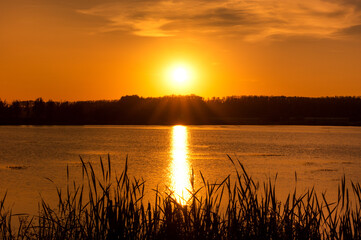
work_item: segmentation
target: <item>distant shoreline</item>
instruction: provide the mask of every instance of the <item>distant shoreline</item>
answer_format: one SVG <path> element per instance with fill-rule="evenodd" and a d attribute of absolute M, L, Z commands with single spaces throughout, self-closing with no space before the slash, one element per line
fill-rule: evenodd
<path fill-rule="evenodd" d="M 176 125 L 197 126 L 217 126 L 221 125 L 230 126 L 249 126 L 247 125 L 256 126 L 341 126 L 360 127 L 361 123 L 352 123 L 340 122 L 336 124 L 334 123 L 329 123 L 325 122 L 319 123 L 307 123 L 303 122 L 303 123 L 299 122 L 295 123 L 284 123 L 280 122 L 276 123 L 248 123 L 250 122 L 244 123 L 223 123 L 203 124 L 191 123 L 189 124 L 181 123 L 177 123 L 161 124 L 140 124 L 135 123 L 115 124 L 105 124 L 101 123 L 95 124 L 86 124 L 88 123 L 80 124 L 63 124 L 59 123 L 53 124 L 27 124 L 23 123 L 9 124 L 0 124 L 0 126 L 57 126 L 172 126 Z"/>
<path fill-rule="evenodd" d="M 230 97 L 205 99 L 196 95 L 184 96 L 170 96 L 155 98 L 145 98 L 135 95 L 122 97 L 118 100 L 102 101 L 57 102 L 51 101 L 44 102 L 40 97 L 34 101 L 15 101 L 10 104 L 0 100 L 0 125 L 174 125 L 178 124 L 189 125 L 315 125 L 338 126 L 361 126 L 361 97 L 323 97 L 319 98 L 272 96 L 234 96 Z"/>

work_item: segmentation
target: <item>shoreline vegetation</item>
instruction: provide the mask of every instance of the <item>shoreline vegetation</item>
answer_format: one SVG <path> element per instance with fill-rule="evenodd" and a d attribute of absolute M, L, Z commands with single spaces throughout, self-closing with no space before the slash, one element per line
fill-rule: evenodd
<path fill-rule="evenodd" d="M 128 175 L 127 161 L 121 175 L 113 174 L 109 154 L 107 161 L 100 160 L 100 173 L 94 170 L 95 166 L 81 159 L 83 184 L 69 181 L 69 171 L 67 167 L 68 184 L 64 189 L 56 188 L 59 202 L 56 207 L 50 205 L 43 200 L 39 205 L 39 216 L 16 215 L 6 208 L 6 194 L 0 200 L 0 239 L 7 239 L 361 239 L 361 183 L 347 183 L 344 176 L 338 185 L 338 201 L 328 202 L 324 193 L 318 194 L 313 188 L 300 194 L 296 188 L 283 203 L 277 199 L 275 179 L 260 183 L 253 181 L 240 161 L 229 158 L 235 168 L 235 176 L 229 176 L 220 183 L 209 183 L 199 172 L 204 184 L 199 188 L 194 187 L 194 173 L 190 178 L 192 189 L 189 189 L 191 196 L 184 205 L 180 204 L 172 192 L 161 192 L 156 188 L 154 202 L 147 202 L 143 199 L 146 183 Z M 15 227 L 13 223 L 15 219 L 19 219 L 19 226 Z"/>
<path fill-rule="evenodd" d="M 66 102 L 45 101 L 41 98 L 29 101 L 14 101 L 10 103 L 0 100 L 0 125 L 174 125 L 178 124 L 191 125 L 321 125 L 350 126 L 361 126 L 361 97 L 321 97 L 317 98 L 303 97 L 268 96 L 235 96 L 220 98 L 211 98 L 205 99 L 196 95 L 180 96 L 151 97 L 145 98 L 135 95 L 130 96 L 124 96 L 117 100 L 109 100 Z"/>

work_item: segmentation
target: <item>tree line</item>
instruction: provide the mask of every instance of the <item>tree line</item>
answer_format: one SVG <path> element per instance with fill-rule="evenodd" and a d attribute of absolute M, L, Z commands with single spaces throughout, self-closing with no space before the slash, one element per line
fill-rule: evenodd
<path fill-rule="evenodd" d="M 361 97 L 321 97 L 317 98 L 301 97 L 269 96 L 233 96 L 221 98 L 210 98 L 206 99 L 194 95 L 184 96 L 145 97 L 133 96 L 124 96 L 117 100 L 109 100 L 65 102 L 45 101 L 41 98 L 29 101 L 14 101 L 10 103 L 0 100 L 0 125 L 71 125 L 94 124 L 125 124 L 129 125 L 146 124 L 264 124 L 295 124 L 318 125 L 361 125 Z"/>

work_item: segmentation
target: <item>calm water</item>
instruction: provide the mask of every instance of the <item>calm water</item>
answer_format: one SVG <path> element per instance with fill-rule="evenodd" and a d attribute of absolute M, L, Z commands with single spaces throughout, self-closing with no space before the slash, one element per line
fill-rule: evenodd
<path fill-rule="evenodd" d="M 54 183 L 61 187 L 66 184 L 66 165 L 70 167 L 71 179 L 79 180 L 81 175 L 79 155 L 86 161 L 98 163 L 100 156 L 105 157 L 109 152 L 114 170 L 120 172 L 124 165 L 127 155 L 131 174 L 146 181 L 146 185 L 150 193 L 157 185 L 163 190 L 167 185 L 180 196 L 189 185 L 189 174 L 194 168 L 196 185 L 200 185 L 200 171 L 211 182 L 220 181 L 229 174 L 234 174 L 234 169 L 226 154 L 239 159 L 254 178 L 261 181 L 270 177 L 274 178 L 278 172 L 277 182 L 278 190 L 282 196 L 295 187 L 295 171 L 297 171 L 297 188 L 301 191 L 314 185 L 318 191 L 327 191 L 327 195 L 333 198 L 337 192 L 337 183 L 344 173 L 347 179 L 360 182 L 361 178 L 361 127 L 289 126 L 146 126 L 56 126 L 44 127 L 0 126 L 0 196 L 8 190 L 8 205 L 12 206 L 15 212 L 26 212 L 35 213 L 40 196 L 55 204 L 56 196 Z M 54 184 L 45 179 L 52 178 Z"/>

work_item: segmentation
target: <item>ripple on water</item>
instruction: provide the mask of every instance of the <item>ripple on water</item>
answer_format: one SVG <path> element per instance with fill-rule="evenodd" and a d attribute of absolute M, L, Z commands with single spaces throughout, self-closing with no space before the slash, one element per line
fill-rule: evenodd
<path fill-rule="evenodd" d="M 349 161 L 346 161 L 342 162 L 342 164 L 345 164 L 350 165 L 354 163 Z"/>
<path fill-rule="evenodd" d="M 308 162 L 310 161 L 304 163 L 305 166 L 313 166 L 318 164 L 314 162 Z"/>
<path fill-rule="evenodd" d="M 6 166 L 7 169 L 16 170 L 23 170 L 28 168 L 28 166 L 18 165 L 9 165 L 11 166 Z"/>
<path fill-rule="evenodd" d="M 338 170 L 337 169 L 329 168 L 319 168 L 321 169 L 312 170 L 311 173 L 324 172 L 337 172 Z"/>

